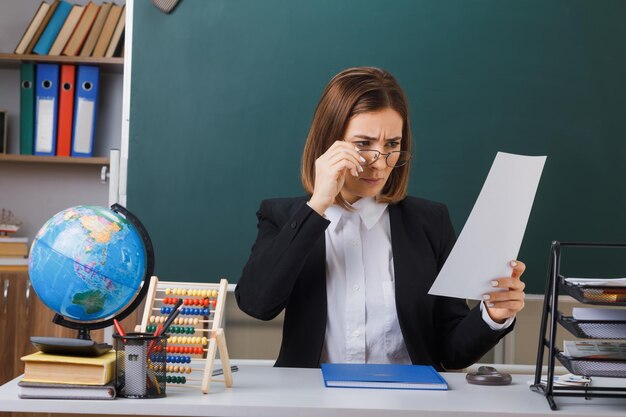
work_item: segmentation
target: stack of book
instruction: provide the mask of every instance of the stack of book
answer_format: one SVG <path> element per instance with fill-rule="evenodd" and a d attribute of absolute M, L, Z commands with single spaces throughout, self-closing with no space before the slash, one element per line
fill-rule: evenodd
<path fill-rule="evenodd" d="M 28 252 L 28 237 L 10 237 L 0 236 L 0 265 L 27 265 L 28 259 L 27 260 Z"/>
<path fill-rule="evenodd" d="M 89 57 L 116 57 L 123 56 L 123 42 L 125 23 L 125 6 L 107 2 L 98 5 L 90 1 L 84 6 L 73 4 L 63 0 L 55 0 L 51 3 L 42 2 L 27 27 L 15 50 L 15 54 L 33 54 L 59 56 L 59 55 Z"/>
<path fill-rule="evenodd" d="M 113 369 L 116 356 L 115 352 L 110 351 L 102 355 L 94 357 L 55 355 L 39 352 L 28 355 L 21 358 L 25 365 L 23 378 L 18 384 L 20 398 L 46 398 L 69 399 L 113 399 L 117 394 L 112 380 L 114 375 Z"/>

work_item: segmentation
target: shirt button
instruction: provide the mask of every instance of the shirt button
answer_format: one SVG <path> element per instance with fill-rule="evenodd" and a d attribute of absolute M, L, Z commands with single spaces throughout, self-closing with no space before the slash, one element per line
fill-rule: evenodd
<path fill-rule="evenodd" d="M 354 285 L 353 287 L 354 291 L 358 291 L 360 288 L 360 286 L 358 285 Z"/>
<path fill-rule="evenodd" d="M 354 337 L 359 337 L 360 333 L 358 330 L 356 330 L 352 333 Z"/>
<path fill-rule="evenodd" d="M 290 226 L 293 230 L 294 229 L 297 227 L 297 221 L 296 223 L 295 221 L 291 223 Z"/>
<path fill-rule="evenodd" d="M 357 246 L 358 242 L 357 240 L 353 240 L 352 242 L 352 246 Z"/>

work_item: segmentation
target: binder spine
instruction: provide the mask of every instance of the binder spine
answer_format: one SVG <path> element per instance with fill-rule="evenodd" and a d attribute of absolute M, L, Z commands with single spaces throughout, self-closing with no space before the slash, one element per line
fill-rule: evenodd
<path fill-rule="evenodd" d="M 56 151 L 56 133 L 58 109 L 58 92 L 59 66 L 56 64 L 38 64 L 36 72 L 36 91 L 35 124 L 35 144 L 34 155 L 41 155 L 54 156 Z"/>
<path fill-rule="evenodd" d="M 93 154 L 93 146 L 97 109 L 97 104 L 99 85 L 99 67 L 80 65 L 77 70 L 76 83 L 76 92 L 74 108 L 74 122 L 72 148 L 71 156 L 78 157 L 91 157 Z"/>

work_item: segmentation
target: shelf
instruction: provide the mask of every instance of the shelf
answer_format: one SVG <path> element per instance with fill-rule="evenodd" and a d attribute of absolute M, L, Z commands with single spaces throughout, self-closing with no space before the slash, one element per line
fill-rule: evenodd
<path fill-rule="evenodd" d="M 575 358 L 569 357 L 560 352 L 555 355 L 555 356 L 567 369 L 570 373 L 588 377 L 598 376 L 599 377 L 615 377 L 622 378 L 626 377 L 626 361 L 606 359 L 595 359 Z"/>
<path fill-rule="evenodd" d="M 570 316 L 565 316 L 558 312 L 557 313 L 557 318 L 559 323 L 567 330 L 575 336 L 579 338 L 613 339 L 622 339 L 626 338 L 626 322 L 591 320 L 577 320 Z"/>
<path fill-rule="evenodd" d="M 600 305 L 626 306 L 626 287 L 620 286 L 602 286 L 578 285 L 567 282 L 565 277 L 559 275 L 559 281 L 560 289 L 574 298 L 578 301 L 585 304 Z"/>
<path fill-rule="evenodd" d="M 108 157 L 92 157 L 88 158 L 80 157 L 41 156 L 31 155 L 1 154 L 0 155 L 0 162 L 36 163 L 68 164 L 83 165 L 109 165 L 110 161 Z"/>
<path fill-rule="evenodd" d="M 18 69 L 21 62 L 46 63 L 73 64 L 85 64 L 98 65 L 104 72 L 115 73 L 122 73 L 124 65 L 124 58 L 120 57 L 110 58 L 78 57 L 39 55 L 21 55 L 10 53 L 0 53 L 0 69 Z"/>
<path fill-rule="evenodd" d="M 583 285 L 590 281 L 569 282 L 559 272 L 561 265 L 561 249 L 569 247 L 604 248 L 626 248 L 625 243 L 594 243 L 553 241 L 550 250 L 550 260 L 541 323 L 534 382 L 530 389 L 545 396 L 551 409 L 557 411 L 556 396 L 582 397 L 588 399 L 599 397 L 626 398 L 626 387 L 600 386 L 589 387 L 585 386 L 555 387 L 555 362 L 560 362 L 570 373 L 587 377 L 597 377 L 626 378 L 626 361 L 620 355 L 615 358 L 598 356 L 582 357 L 566 356 L 556 345 L 557 323 L 574 336 L 587 339 L 624 339 L 626 335 L 626 322 L 614 320 L 585 320 L 575 319 L 571 316 L 564 316 L 558 308 L 559 294 L 568 294 L 581 303 L 608 306 L 626 306 L 626 287 L 617 285 L 599 285 L 605 282 L 592 282 L 596 285 Z M 548 358 L 547 376 L 543 377 L 543 366 L 546 350 Z M 621 342 L 612 342 L 621 347 Z"/>

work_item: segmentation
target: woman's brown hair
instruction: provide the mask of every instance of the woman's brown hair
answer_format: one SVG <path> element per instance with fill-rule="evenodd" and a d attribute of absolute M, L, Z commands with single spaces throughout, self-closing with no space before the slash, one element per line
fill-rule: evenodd
<path fill-rule="evenodd" d="M 302 182 L 305 190 L 311 196 L 313 192 L 315 181 L 315 162 L 336 140 L 344 140 L 343 136 L 351 118 L 361 113 L 378 111 L 390 108 L 394 110 L 401 116 L 403 121 L 401 149 L 410 152 L 411 142 L 407 100 L 403 91 L 393 76 L 386 71 L 373 67 L 357 67 L 344 70 L 331 79 L 324 91 L 316 109 L 303 153 L 301 171 Z M 405 197 L 408 184 L 410 165 L 410 160 L 407 164 L 393 169 L 377 200 L 378 202 L 393 203 L 398 202 Z M 339 193 L 334 201 L 346 209 L 350 206 Z"/>

